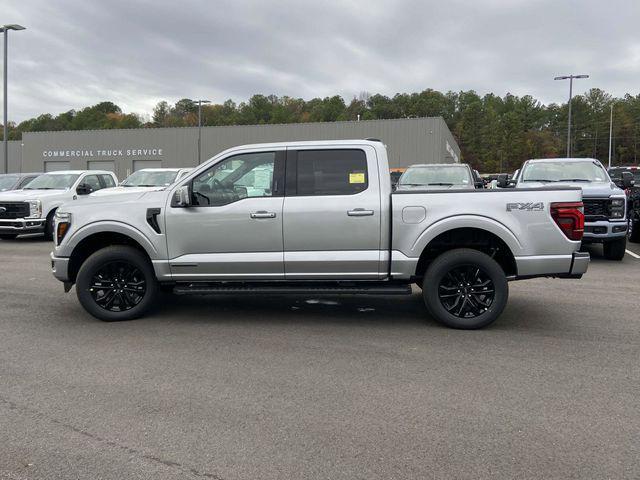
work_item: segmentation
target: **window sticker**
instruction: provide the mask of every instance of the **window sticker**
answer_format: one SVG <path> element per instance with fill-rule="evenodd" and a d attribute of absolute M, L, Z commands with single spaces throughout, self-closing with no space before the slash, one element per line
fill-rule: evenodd
<path fill-rule="evenodd" d="M 365 183 L 365 174 L 363 173 L 350 173 L 349 176 L 349 183 L 352 184 L 361 184 Z"/>

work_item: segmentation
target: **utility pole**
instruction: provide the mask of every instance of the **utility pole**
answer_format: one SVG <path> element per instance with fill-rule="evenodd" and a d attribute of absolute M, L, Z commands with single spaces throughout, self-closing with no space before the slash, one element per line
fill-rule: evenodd
<path fill-rule="evenodd" d="M 211 103 L 209 100 L 197 99 L 198 105 L 198 165 L 200 165 L 202 160 L 201 157 L 201 140 L 202 118 L 202 104 L 206 104 Z"/>
<path fill-rule="evenodd" d="M 612 134 L 613 128 L 612 130 L 613 120 L 613 104 L 612 102 L 610 109 L 610 122 L 609 137 L 609 141 L 608 162 L 608 168 L 610 169 L 612 165 Z"/>
<path fill-rule="evenodd" d="M 572 109 L 572 87 L 573 79 L 589 78 L 589 75 L 567 75 L 565 76 L 559 76 L 554 78 L 554 80 L 562 80 L 569 79 L 570 82 L 568 108 L 568 121 L 567 144 L 567 158 L 570 158 L 571 154 L 571 131 Z"/>
<path fill-rule="evenodd" d="M 13 30 L 17 31 L 26 29 L 23 26 L 15 24 L 6 25 L 0 26 L 0 33 L 4 33 L 4 55 L 3 78 L 4 104 L 3 107 L 4 112 L 3 139 L 4 163 L 4 173 L 8 173 L 8 96 L 8 34 L 9 30 Z"/>

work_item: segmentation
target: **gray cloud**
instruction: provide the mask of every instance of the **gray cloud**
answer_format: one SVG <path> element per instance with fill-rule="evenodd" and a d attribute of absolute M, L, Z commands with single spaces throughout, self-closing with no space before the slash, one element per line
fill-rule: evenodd
<path fill-rule="evenodd" d="M 307 98 L 339 94 L 348 99 L 363 90 L 390 95 L 432 88 L 444 91 L 474 89 L 480 93 L 531 95 L 547 103 L 565 101 L 567 86 L 551 80 L 556 74 L 589 73 L 592 77 L 575 85 L 578 93 L 597 86 L 617 95 L 640 93 L 640 37 L 637 32 L 640 1 L 476 0 L 395 1 L 315 0 L 246 1 L 84 0 L 3 0 L 3 21 L 27 26 L 26 32 L 10 32 L 10 118 L 17 121 L 45 112 L 57 113 L 110 99 L 128 111 L 149 114 L 157 101 L 204 97 L 220 102 L 230 98 L 240 102 L 256 92 Z"/>

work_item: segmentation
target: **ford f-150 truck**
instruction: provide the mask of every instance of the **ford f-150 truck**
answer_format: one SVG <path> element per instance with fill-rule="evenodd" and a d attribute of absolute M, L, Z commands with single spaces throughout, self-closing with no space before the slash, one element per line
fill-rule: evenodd
<path fill-rule="evenodd" d="M 555 159 L 535 159 L 526 161 L 523 165 L 515 185 L 516 189 L 554 186 L 577 186 L 582 187 L 585 219 L 585 230 L 582 243 L 602 243 L 605 258 L 613 260 L 622 260 L 625 254 L 627 234 L 626 197 L 624 190 L 620 189 L 611 179 L 599 160 L 588 158 L 557 158 Z"/>
<path fill-rule="evenodd" d="M 52 256 L 52 271 L 69 292 L 75 282 L 78 300 L 89 313 L 107 322 L 139 317 L 155 304 L 158 291 L 172 289 L 175 294 L 301 294 L 324 295 L 353 294 L 410 294 L 412 283 L 421 287 L 426 306 L 435 319 L 453 328 L 480 328 L 494 321 L 504 309 L 508 295 L 508 281 L 540 276 L 580 278 L 587 269 L 590 255 L 578 251 L 584 227 L 580 187 L 488 191 L 471 189 L 459 190 L 392 191 L 386 149 L 380 141 L 346 140 L 336 141 L 280 143 L 240 146 L 221 153 L 164 190 L 98 198 L 63 205 L 56 214 L 54 250 Z"/>
<path fill-rule="evenodd" d="M 34 179 L 21 190 L 11 191 L 0 193 L 0 238 L 5 240 L 12 239 L 21 234 L 42 233 L 49 239 L 53 239 L 54 215 L 58 207 L 64 203 L 103 188 L 115 186 L 118 180 L 112 172 L 94 170 L 90 171 L 76 170 L 70 171 L 60 171 L 43 174 Z"/>

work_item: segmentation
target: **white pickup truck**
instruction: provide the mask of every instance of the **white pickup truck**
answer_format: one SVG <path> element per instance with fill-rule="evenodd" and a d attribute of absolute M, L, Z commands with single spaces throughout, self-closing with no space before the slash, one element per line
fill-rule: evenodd
<path fill-rule="evenodd" d="M 104 188 L 117 186 L 117 178 L 112 172 L 95 170 L 90 171 L 78 170 L 48 172 L 37 177 L 21 190 L 17 190 L 0 193 L 0 238 L 5 240 L 12 239 L 22 234 L 37 233 L 44 233 L 46 238 L 53 239 L 54 217 L 55 212 L 60 205 Z"/>
<path fill-rule="evenodd" d="M 335 295 L 344 294 L 411 295 L 413 283 L 420 287 L 427 307 L 434 319 L 454 328 L 480 328 L 494 321 L 504 309 L 508 295 L 508 281 L 541 276 L 579 278 L 588 269 L 589 255 L 579 251 L 584 222 L 580 188 L 554 188 L 506 190 L 411 190 L 392 193 L 386 148 L 380 141 L 346 140 L 336 141 L 280 143 L 240 146 L 220 153 L 165 190 L 98 198 L 66 204 L 57 211 L 52 268 L 54 276 L 63 282 L 68 292 L 75 282 L 79 301 L 89 313 L 107 322 L 139 317 L 155 305 L 158 292 L 169 289 L 178 294 L 270 295 L 289 294 Z"/>

